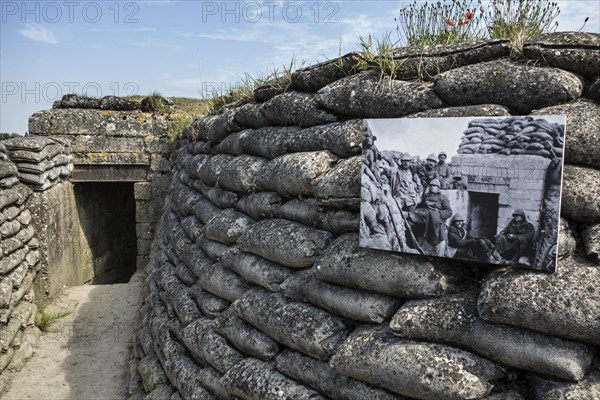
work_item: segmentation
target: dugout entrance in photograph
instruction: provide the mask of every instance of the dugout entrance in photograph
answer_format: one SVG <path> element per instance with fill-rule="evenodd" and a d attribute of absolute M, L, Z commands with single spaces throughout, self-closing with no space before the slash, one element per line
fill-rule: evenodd
<path fill-rule="evenodd" d="M 498 200 L 500 195 L 494 193 L 476 192 L 469 192 L 469 198 L 468 227 L 472 236 L 479 237 L 492 237 L 496 235 L 498 226 L 497 225 L 499 206 Z"/>

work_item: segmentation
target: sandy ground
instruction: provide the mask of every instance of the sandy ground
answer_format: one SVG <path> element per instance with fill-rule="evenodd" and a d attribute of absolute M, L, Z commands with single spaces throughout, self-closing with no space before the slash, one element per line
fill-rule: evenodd
<path fill-rule="evenodd" d="M 11 400 L 38 399 L 42 400 L 59 399 L 85 400 L 90 399 L 127 399 L 128 367 L 135 318 L 140 302 L 141 275 L 137 274 L 126 284 L 83 286 L 69 288 L 48 306 L 49 310 L 68 310 L 72 314 L 58 320 L 39 339 L 34 349 L 34 356 L 20 371 L 10 377 L 11 381 L 7 387 L 8 391 L 0 395 L 2 399 Z"/>

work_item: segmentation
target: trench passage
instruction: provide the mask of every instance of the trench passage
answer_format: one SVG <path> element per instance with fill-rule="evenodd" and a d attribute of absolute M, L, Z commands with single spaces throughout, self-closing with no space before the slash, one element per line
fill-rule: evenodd
<path fill-rule="evenodd" d="M 470 222 L 470 232 L 473 237 L 483 237 L 490 238 L 496 235 L 499 206 L 499 195 L 493 193 L 473 192 L 469 192 L 470 210 L 469 220 Z"/>
<path fill-rule="evenodd" d="M 129 281 L 136 269 L 136 261 L 137 247 L 135 221 L 135 204 L 133 182 L 83 182 L 74 184 L 75 199 L 82 233 L 80 239 L 81 243 L 86 242 L 85 250 L 89 249 L 83 258 L 85 264 L 93 269 L 93 277 L 89 283 L 96 284 L 124 283 Z"/>

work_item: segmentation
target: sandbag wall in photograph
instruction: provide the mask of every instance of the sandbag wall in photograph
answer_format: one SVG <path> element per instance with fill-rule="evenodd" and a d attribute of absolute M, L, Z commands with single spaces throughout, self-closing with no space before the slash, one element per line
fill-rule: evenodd
<path fill-rule="evenodd" d="M 293 73 L 291 87 L 284 94 L 268 87 L 257 89 L 254 101 L 228 106 L 215 115 L 199 119 L 183 132 L 175 155 L 171 186 L 156 232 L 146 273 L 144 300 L 139 317 L 139 328 L 130 365 L 131 399 L 522 399 L 597 399 L 600 395 L 600 261 L 600 122 L 599 35 L 575 33 L 546 34 L 525 45 L 524 54 L 530 60 L 510 60 L 507 41 L 412 50 L 398 50 L 398 59 L 405 59 L 397 80 L 380 82 L 378 72 L 366 71 L 346 75 L 333 60 Z M 564 178 L 557 273 L 551 274 L 358 248 L 362 127 L 362 118 L 567 114 Z M 349 72 L 357 55 L 341 58 Z"/>

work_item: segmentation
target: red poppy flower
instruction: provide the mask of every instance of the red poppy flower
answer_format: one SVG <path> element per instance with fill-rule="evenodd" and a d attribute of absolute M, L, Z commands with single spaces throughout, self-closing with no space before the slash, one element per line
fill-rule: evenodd
<path fill-rule="evenodd" d="M 474 13 L 470 11 L 467 11 L 466 15 L 465 13 L 465 17 L 467 20 L 471 20 L 474 16 Z"/>
<path fill-rule="evenodd" d="M 455 24 L 451 21 L 453 20 L 447 19 L 446 22 L 449 26 L 455 26 Z"/>
<path fill-rule="evenodd" d="M 460 26 L 464 26 L 468 24 L 468 21 L 466 21 L 460 20 L 459 23 Z"/>

